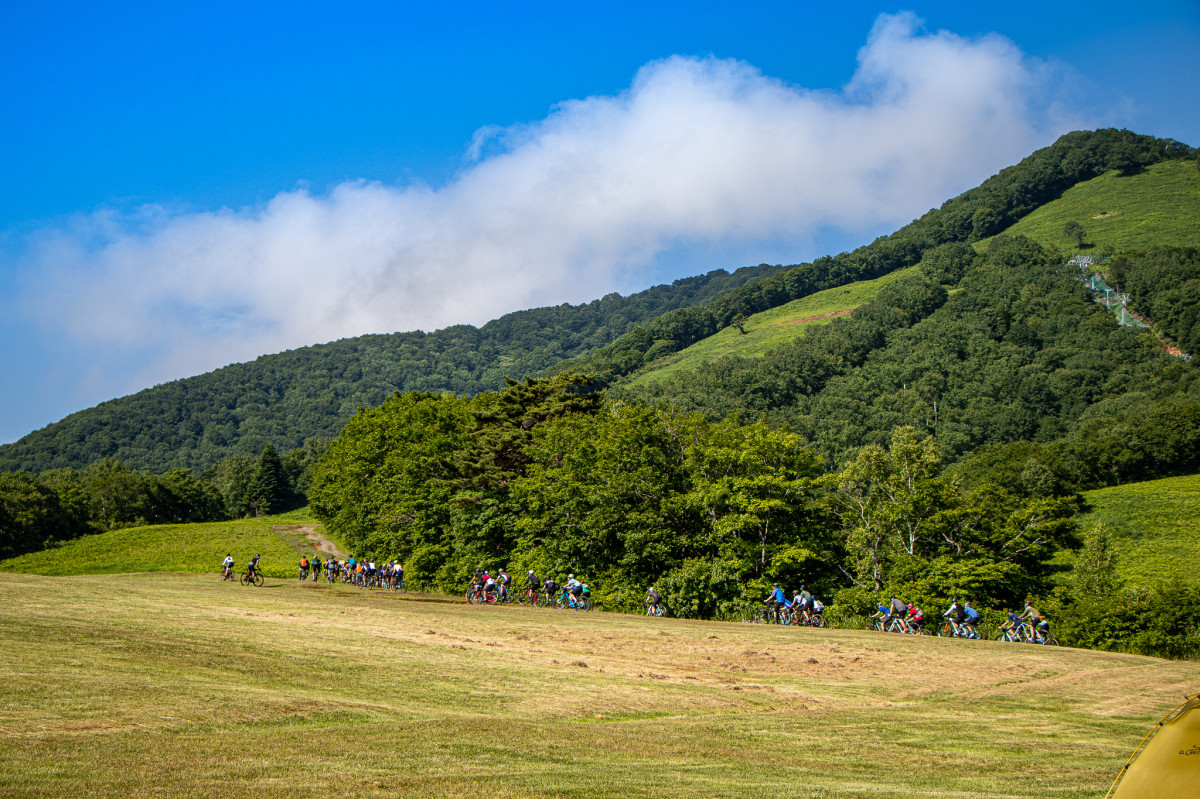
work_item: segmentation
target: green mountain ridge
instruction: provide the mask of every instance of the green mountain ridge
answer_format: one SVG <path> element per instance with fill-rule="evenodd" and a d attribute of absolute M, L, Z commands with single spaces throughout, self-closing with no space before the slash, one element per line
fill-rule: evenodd
<path fill-rule="evenodd" d="M 1073 132 L 897 231 L 856 250 L 788 268 L 763 266 L 690 278 L 623 298 L 615 294 L 582 306 L 560 306 L 513 313 L 480 328 L 457 326 L 428 334 L 420 332 L 365 336 L 268 356 L 159 386 L 85 410 L 0 448 L 0 471 L 41 471 L 66 466 L 78 468 L 104 458 L 117 458 L 137 469 L 160 472 L 173 468 L 202 469 L 231 454 L 255 455 L 269 444 L 284 452 L 301 446 L 309 438 L 335 435 L 359 407 L 375 407 L 395 391 L 452 392 L 464 397 L 503 387 L 505 378 L 575 369 L 593 375 L 600 387 L 611 385 L 740 321 L 824 291 L 882 277 L 923 262 L 937 247 L 987 240 L 1078 185 L 1116 170 L 1130 175 L 1165 162 L 1180 162 L 1193 154 L 1187 145 L 1123 131 Z M 744 407 L 753 413 L 770 397 Z"/>

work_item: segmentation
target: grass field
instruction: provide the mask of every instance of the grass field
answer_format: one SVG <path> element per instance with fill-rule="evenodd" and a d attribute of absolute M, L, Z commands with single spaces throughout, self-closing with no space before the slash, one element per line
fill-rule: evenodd
<path fill-rule="evenodd" d="M 0 701 L 0 794 L 57 797 L 228 796 L 510 796 L 1101 797 L 1129 754 L 1157 719 L 1200 683 L 1200 665 L 1110 653 L 833 630 L 808 630 L 465 604 L 279 580 L 257 589 L 221 583 L 215 575 L 110 575 L 61 578 L 0 574 L 0 665 L 7 687 Z"/>
<path fill-rule="evenodd" d="M 1118 568 L 1125 578 L 1135 584 L 1150 585 L 1175 577 L 1191 583 L 1200 579 L 1200 474 L 1128 484 L 1085 492 L 1084 497 L 1089 511 L 1080 518 L 1081 529 L 1088 530 L 1101 521 L 1113 531 L 1118 553 Z"/>
<path fill-rule="evenodd" d="M 1065 253 L 1101 255 L 1166 246 L 1200 246 L 1200 174 L 1193 160 L 1161 162 L 1136 175 L 1124 176 L 1112 172 L 1071 188 L 1060 198 L 1041 207 L 1020 220 L 1004 232 L 1015 235 L 1024 235 Z M 1074 220 L 1084 227 L 1084 247 L 1080 248 L 1063 233 L 1064 223 Z M 983 252 L 989 240 L 983 240 L 977 246 Z"/>
<path fill-rule="evenodd" d="M 872 300 L 885 285 L 915 273 L 918 267 L 909 267 L 870 281 L 861 281 L 845 286 L 823 291 L 750 317 L 745 324 L 745 334 L 731 326 L 669 357 L 655 362 L 647 371 L 637 374 L 629 382 L 630 386 L 665 379 L 678 372 L 695 369 L 703 363 L 726 356 L 757 357 L 803 334 L 814 326 L 821 325 Z"/>
<path fill-rule="evenodd" d="M 260 565 L 265 576 L 293 577 L 301 555 L 315 556 L 319 550 L 307 536 L 318 524 L 305 510 L 296 513 L 224 522 L 150 526 L 121 529 L 77 539 L 55 548 L 0 561 L 0 572 L 18 572 L 55 576 L 163 571 L 200 573 L 216 571 L 227 553 L 231 553 L 240 572 L 256 552 L 261 555 Z"/>

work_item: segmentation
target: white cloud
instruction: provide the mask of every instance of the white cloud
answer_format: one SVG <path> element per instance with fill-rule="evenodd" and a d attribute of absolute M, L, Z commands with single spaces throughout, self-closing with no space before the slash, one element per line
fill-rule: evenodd
<path fill-rule="evenodd" d="M 353 182 L 318 196 L 302 190 L 281 193 L 264 207 L 179 214 L 148 207 L 131 219 L 100 212 L 31 239 L 25 263 L 27 309 L 94 349 L 101 372 L 107 353 L 143 350 L 147 362 L 128 389 L 290 347 L 366 333 L 482 322 L 518 308 L 593 298 L 612 290 L 645 287 L 647 265 L 671 247 L 763 237 L 803 239 L 826 227 L 862 230 L 903 223 L 1050 141 L 1069 126 L 1049 100 L 1045 65 L 1028 60 L 1012 43 L 996 35 L 972 41 L 944 32 L 924 33 L 912 15 L 881 16 L 860 53 L 858 72 L 842 92 L 811 91 L 770 78 L 742 61 L 673 57 L 643 66 L 626 93 L 564 102 L 542 121 L 509 129 L 482 127 L 467 151 L 468 165 L 444 187 Z"/>

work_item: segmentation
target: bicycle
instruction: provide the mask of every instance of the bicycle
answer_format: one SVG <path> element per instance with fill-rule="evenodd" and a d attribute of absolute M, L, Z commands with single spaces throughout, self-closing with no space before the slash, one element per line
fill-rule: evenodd
<path fill-rule="evenodd" d="M 535 589 L 531 587 L 527 587 L 516 594 L 516 599 L 519 605 L 531 605 L 536 606 L 540 598 L 539 592 Z"/>
<path fill-rule="evenodd" d="M 242 574 L 240 580 L 241 585 L 252 585 L 260 587 L 264 584 L 264 579 L 262 575 L 256 571 L 252 574 L 248 572 Z"/>
<path fill-rule="evenodd" d="M 646 613 L 647 616 L 656 617 L 662 617 L 664 614 L 664 608 L 659 604 L 646 603 L 647 608 Z"/>
<path fill-rule="evenodd" d="M 223 581 L 234 581 L 236 578 L 232 567 L 225 567 L 223 574 Z"/>
<path fill-rule="evenodd" d="M 1041 631 L 1033 627 L 1033 625 L 1028 623 L 1022 626 L 1026 642 L 1036 644 L 1052 646 L 1058 646 L 1060 645 L 1057 639 L 1047 632 L 1043 635 Z"/>
<path fill-rule="evenodd" d="M 299 567 L 299 580 L 302 582 L 307 581 L 309 571 L 307 567 Z"/>

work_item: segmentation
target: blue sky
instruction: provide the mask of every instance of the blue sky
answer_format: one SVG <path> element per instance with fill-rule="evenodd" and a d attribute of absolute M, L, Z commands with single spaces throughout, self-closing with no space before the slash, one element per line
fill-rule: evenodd
<path fill-rule="evenodd" d="M 265 353 L 360 334 L 484 322 L 511 310 L 630 291 L 715 268 L 769 262 L 794 263 L 855 246 L 900 225 L 1073 128 L 1115 126 L 1200 145 L 1200 2 L 833 5 L 828 3 L 604 3 L 600 4 L 211 3 L 186 9 L 160 3 L 0 5 L 0 319 L 0 442 L 107 399 Z"/>

